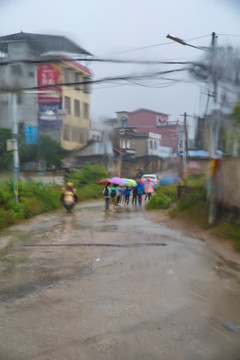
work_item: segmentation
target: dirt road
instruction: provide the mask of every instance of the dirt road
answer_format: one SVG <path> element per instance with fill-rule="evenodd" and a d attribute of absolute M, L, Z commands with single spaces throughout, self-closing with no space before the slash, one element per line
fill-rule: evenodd
<path fill-rule="evenodd" d="M 104 214 L 102 202 L 78 205 L 73 214 L 69 215 L 62 211 L 37 217 L 20 225 L 8 229 L 0 238 L 0 319 L 0 360 L 119 360 L 160 360 L 194 360 L 207 359 L 211 360 L 240 359 L 240 302 L 239 269 L 234 269 L 226 264 L 203 242 L 180 231 L 172 230 L 151 220 L 145 213 L 144 209 L 130 206 L 119 209 L 116 213 Z"/>

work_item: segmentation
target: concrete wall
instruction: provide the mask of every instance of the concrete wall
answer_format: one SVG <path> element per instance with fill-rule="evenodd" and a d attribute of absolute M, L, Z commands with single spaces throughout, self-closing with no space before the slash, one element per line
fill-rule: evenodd
<path fill-rule="evenodd" d="M 221 159 L 218 166 L 216 167 L 214 175 L 214 185 L 216 189 L 217 198 L 225 204 L 233 206 L 240 207 L 240 157 L 226 157 Z M 198 166 L 188 167 L 188 174 L 191 175 L 200 173 L 204 173 L 207 177 L 210 173 L 210 162 L 207 158 L 206 160 L 188 160 L 188 164 L 194 163 Z"/>
<path fill-rule="evenodd" d="M 219 170 L 218 179 L 219 189 L 221 196 L 222 200 L 224 203 L 238 207 L 240 207 L 240 157 L 234 157 L 230 158 L 224 158 L 222 162 Z"/>

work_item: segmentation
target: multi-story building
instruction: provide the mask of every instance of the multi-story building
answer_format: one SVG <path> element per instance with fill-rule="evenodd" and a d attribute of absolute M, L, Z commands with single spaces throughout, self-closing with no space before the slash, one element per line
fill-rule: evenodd
<path fill-rule="evenodd" d="M 184 130 L 183 123 L 178 121 L 174 122 L 170 122 L 168 118 L 170 115 L 145 109 L 138 109 L 138 110 L 131 112 L 122 111 L 117 113 L 117 118 L 114 126 L 130 127 L 137 129 L 137 132 L 149 132 L 159 134 L 161 135 L 161 146 L 170 147 L 173 149 L 173 153 L 178 153 L 183 151 Z"/>
<path fill-rule="evenodd" d="M 29 142 L 34 142 L 38 132 L 47 134 L 59 141 L 64 149 L 71 150 L 83 147 L 88 140 L 90 125 L 90 80 L 92 73 L 87 67 L 73 60 L 70 54 L 87 55 L 91 54 L 63 36 L 32 34 L 22 32 L 15 34 L 0 37 L 0 50 L 1 54 L 0 63 L 0 88 L 15 90 L 14 94 L 9 92 L 0 93 L 0 127 L 12 129 L 12 99 L 16 96 L 16 108 L 18 128 L 26 132 Z M 38 91 L 23 91 L 27 88 L 38 88 Z M 73 86 L 61 85 L 61 84 L 77 83 Z"/>

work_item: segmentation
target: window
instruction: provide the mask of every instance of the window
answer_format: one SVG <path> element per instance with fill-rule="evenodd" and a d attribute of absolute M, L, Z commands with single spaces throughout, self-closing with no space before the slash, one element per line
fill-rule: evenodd
<path fill-rule="evenodd" d="M 64 125 L 63 132 L 63 140 L 67 140 L 68 141 L 69 140 L 70 128 L 68 125 Z"/>
<path fill-rule="evenodd" d="M 151 139 L 150 142 L 150 149 L 153 149 L 153 143 Z"/>
<path fill-rule="evenodd" d="M 90 93 L 90 84 L 88 83 L 84 83 L 83 85 L 83 89 L 84 93 Z M 88 77 L 83 77 L 83 81 L 86 82 L 90 81 L 90 78 Z"/>
<path fill-rule="evenodd" d="M 183 147 L 183 140 L 179 140 L 179 148 L 182 149 Z"/>
<path fill-rule="evenodd" d="M 127 148 L 130 149 L 130 139 L 127 139 Z"/>
<path fill-rule="evenodd" d="M 78 128 L 74 127 L 73 129 L 72 127 L 72 140 L 75 142 L 79 142 L 80 138 L 80 134 L 81 130 Z"/>
<path fill-rule="evenodd" d="M 23 103 L 22 94 L 17 94 L 17 105 L 21 105 Z"/>
<path fill-rule="evenodd" d="M 24 130 L 24 122 L 19 122 L 18 125 L 18 131 L 21 132 Z"/>
<path fill-rule="evenodd" d="M 122 149 L 126 149 L 126 141 L 127 140 L 123 139 L 121 141 L 121 147 Z"/>
<path fill-rule="evenodd" d="M 84 118 L 87 119 L 89 118 L 89 104 L 88 103 L 84 103 Z"/>
<path fill-rule="evenodd" d="M 74 76 L 74 82 L 77 83 L 81 82 L 81 73 L 75 73 Z M 80 90 L 81 90 L 81 84 L 76 84 L 74 85 L 75 89 Z"/>
<path fill-rule="evenodd" d="M 80 117 L 80 101 L 75 99 L 74 102 L 74 114 L 76 117 Z"/>
<path fill-rule="evenodd" d="M 158 116 L 157 119 L 157 125 L 161 125 L 166 123 L 165 122 L 164 119 Z"/>
<path fill-rule="evenodd" d="M 71 99 L 69 97 L 65 96 L 64 99 L 64 107 L 66 111 L 67 114 L 71 114 Z"/>
<path fill-rule="evenodd" d="M 21 65 L 15 64 L 17 65 L 13 65 L 11 66 L 12 72 L 12 74 L 17 75 L 21 75 L 22 73 Z"/>
<path fill-rule="evenodd" d="M 157 149 L 157 142 L 155 140 L 154 145 L 154 149 Z"/>
<path fill-rule="evenodd" d="M 88 139 L 88 130 L 83 128 L 79 129 L 80 131 L 80 137 L 79 142 L 83 144 L 86 144 Z"/>
<path fill-rule="evenodd" d="M 66 83 L 70 82 L 70 76 L 71 70 L 67 68 L 66 68 L 64 72 L 64 82 Z"/>

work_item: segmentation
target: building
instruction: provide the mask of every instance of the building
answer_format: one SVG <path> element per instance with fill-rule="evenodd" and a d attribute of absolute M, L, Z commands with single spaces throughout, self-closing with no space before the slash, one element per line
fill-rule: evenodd
<path fill-rule="evenodd" d="M 136 132 L 149 132 L 159 134 L 161 135 L 161 145 L 164 146 L 173 148 L 173 153 L 179 153 L 183 151 L 183 142 L 184 138 L 183 123 L 178 121 L 174 122 L 169 122 L 169 115 L 167 114 L 146 109 L 139 109 L 132 112 L 117 112 L 117 124 L 119 125 L 121 122 L 125 124 L 125 127 L 132 127 L 138 130 Z"/>
<path fill-rule="evenodd" d="M 30 143 L 36 141 L 37 133 L 45 133 L 61 143 L 62 147 L 67 150 L 79 149 L 87 143 L 89 135 L 90 123 L 90 80 L 92 73 L 87 67 L 73 60 L 70 54 L 78 54 L 84 56 L 91 54 L 63 36 L 24 33 L 22 32 L 0 37 L 0 52 L 4 55 L 0 59 L 0 88 L 9 88 L 17 90 L 14 95 L 6 91 L 0 94 L 0 127 L 12 129 L 13 107 L 13 102 L 16 98 L 16 109 L 18 129 L 24 130 Z M 60 86 L 58 84 L 83 82 L 83 85 L 76 84 L 72 86 Z M 24 88 L 36 88 L 40 88 L 37 92 L 23 91 Z"/>
<path fill-rule="evenodd" d="M 147 171 L 155 173 L 159 171 L 163 166 L 165 162 L 165 157 L 170 158 L 172 154 L 172 149 L 170 148 L 160 146 L 161 135 L 156 133 L 148 132 L 138 132 L 136 128 L 122 127 L 118 128 L 114 128 L 112 141 L 114 149 L 119 149 L 122 155 L 122 177 L 135 177 L 138 168 L 143 168 Z"/>

